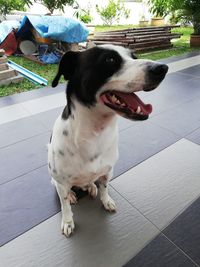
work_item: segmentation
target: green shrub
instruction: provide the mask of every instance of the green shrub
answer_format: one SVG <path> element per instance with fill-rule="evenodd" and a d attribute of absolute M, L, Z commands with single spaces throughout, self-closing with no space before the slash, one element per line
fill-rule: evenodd
<path fill-rule="evenodd" d="M 99 7 L 97 4 L 96 7 L 97 12 L 100 16 L 105 25 L 111 25 L 115 23 L 118 23 L 121 17 L 123 17 L 128 18 L 130 14 L 130 10 L 125 8 L 124 2 L 119 0 L 109 0 L 107 5 L 103 7 Z"/>

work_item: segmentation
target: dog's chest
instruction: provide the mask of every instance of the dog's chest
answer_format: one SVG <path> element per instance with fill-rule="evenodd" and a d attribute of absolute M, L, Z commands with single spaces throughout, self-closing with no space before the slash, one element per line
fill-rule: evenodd
<path fill-rule="evenodd" d="M 60 129 L 53 132 L 52 142 L 49 146 L 49 159 L 51 167 L 51 174 L 54 179 L 62 183 L 69 183 L 73 186 L 83 187 L 97 180 L 101 176 L 108 174 L 117 160 L 118 154 L 117 142 L 118 136 L 117 129 L 109 129 L 101 134 L 95 136 L 91 136 L 91 138 L 84 138 L 84 136 L 80 136 L 77 140 L 74 135 L 71 135 L 69 130 L 67 135 L 62 134 L 65 130 L 65 126 L 60 125 L 59 127 Z"/>

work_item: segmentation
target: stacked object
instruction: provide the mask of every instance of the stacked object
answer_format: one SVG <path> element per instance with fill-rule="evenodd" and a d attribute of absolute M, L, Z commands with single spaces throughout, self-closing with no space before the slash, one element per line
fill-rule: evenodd
<path fill-rule="evenodd" d="M 102 32 L 95 33 L 95 35 L 89 39 L 96 44 L 111 44 L 118 45 L 132 49 L 135 51 L 142 51 L 158 49 L 167 49 L 173 47 L 171 40 L 175 38 L 180 38 L 182 34 L 176 34 L 171 32 L 171 28 L 181 27 L 176 25 L 174 26 L 149 27 L 139 28 L 133 28 L 129 29 L 112 31 Z"/>
<path fill-rule="evenodd" d="M 19 74 L 13 69 L 8 66 L 7 61 L 7 57 L 5 55 L 5 51 L 2 49 L 0 49 L 0 86 L 5 85 L 7 85 L 11 83 L 17 83 L 21 81 L 22 81 L 23 77 Z"/>

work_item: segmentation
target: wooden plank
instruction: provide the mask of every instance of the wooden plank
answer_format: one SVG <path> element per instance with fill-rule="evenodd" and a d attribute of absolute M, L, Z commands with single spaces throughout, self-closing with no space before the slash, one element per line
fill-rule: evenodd
<path fill-rule="evenodd" d="M 170 34 L 162 34 L 148 35 L 142 36 L 144 35 L 139 36 L 135 36 L 119 37 L 106 36 L 102 37 L 93 38 L 92 41 L 110 41 L 128 43 L 137 42 L 141 40 L 143 40 L 142 41 L 146 39 L 146 40 L 153 39 L 165 39 L 162 37 L 169 37 L 169 39 L 176 38 L 180 38 L 181 35 L 179 34 L 174 34 L 168 33 Z"/>
<path fill-rule="evenodd" d="M 8 69 L 8 65 L 6 63 L 2 63 L 1 65 L 0 63 L 0 71 L 3 71 Z"/>
<path fill-rule="evenodd" d="M 161 37 L 165 38 L 164 37 L 176 38 L 180 38 L 181 34 L 177 34 L 167 33 L 165 34 L 160 35 L 162 34 L 149 35 L 146 35 L 142 36 L 144 35 L 138 36 L 133 37 L 135 38 L 135 40 L 145 39 L 154 38 L 160 38 L 158 37 L 163 38 Z"/>
<path fill-rule="evenodd" d="M 139 39 L 135 39 L 135 42 L 139 43 L 139 42 L 143 43 L 141 42 L 146 42 L 148 40 L 165 40 L 169 39 L 169 40 L 177 38 L 180 38 L 177 36 L 172 35 L 170 36 L 156 37 L 154 37 L 146 39 L 146 38 L 141 39 L 137 38 Z"/>
<path fill-rule="evenodd" d="M 157 50 L 161 49 L 159 50 L 171 48 L 173 47 L 173 44 L 165 44 L 161 45 L 157 46 L 158 45 L 146 47 L 144 48 L 145 47 L 137 48 L 133 49 L 133 50 L 138 52 L 139 51 L 146 51 L 153 50 Z"/>
<path fill-rule="evenodd" d="M 2 63 L 6 63 L 7 61 L 7 57 L 6 56 L 2 56 L 1 58 L 0 56 L 0 65 Z"/>
<path fill-rule="evenodd" d="M 109 33 L 103 34 L 94 34 L 95 39 L 96 37 L 100 37 L 103 36 L 101 37 L 107 36 L 120 37 L 124 37 L 127 35 L 123 33 L 116 34 L 112 34 L 108 32 Z"/>
<path fill-rule="evenodd" d="M 6 70 L 0 72 L 0 81 L 6 79 L 16 76 L 16 74 L 15 70 L 14 70 L 10 68 Z"/>
<path fill-rule="evenodd" d="M 157 46 L 167 44 L 171 45 L 170 44 L 172 43 L 168 40 L 164 41 L 166 42 L 160 41 L 151 41 L 143 43 L 135 43 L 129 44 L 129 48 L 133 48 L 133 49 L 137 48 L 141 48 L 145 47 L 143 48 L 150 46 L 159 45 Z"/>
<path fill-rule="evenodd" d="M 18 83 L 22 81 L 24 79 L 23 76 L 22 77 L 19 73 L 18 75 L 7 79 L 3 80 L 0 81 L 0 86 L 12 84 L 10 83 Z"/>
<path fill-rule="evenodd" d="M 137 36 L 148 35 L 153 34 L 151 35 L 159 34 L 172 33 L 169 31 L 145 31 L 143 32 L 135 32 L 127 33 L 126 36 Z"/>
<path fill-rule="evenodd" d="M 181 26 L 179 25 L 168 25 L 164 26 L 154 26 L 138 28 L 133 28 L 120 30 L 116 30 L 103 32 L 98 32 L 98 34 L 109 34 L 124 33 L 139 32 L 151 30 L 153 31 L 164 30 L 171 30 L 173 28 L 177 28 Z"/>
<path fill-rule="evenodd" d="M 145 32 L 145 34 L 141 33 L 137 34 L 133 33 L 129 34 L 131 33 L 124 35 L 96 35 L 92 38 L 90 39 L 96 39 L 94 40 L 101 39 L 110 39 L 119 38 L 123 39 L 121 38 L 127 38 L 125 39 L 131 38 L 129 39 L 137 37 L 138 38 L 142 36 L 143 38 L 143 36 L 147 37 L 152 36 L 158 36 L 156 35 L 160 36 L 173 34 L 169 32 Z"/>
<path fill-rule="evenodd" d="M 94 41 L 95 44 L 110 44 L 117 45 L 125 47 L 128 47 L 128 44 L 120 42 L 116 42 L 112 41 L 114 42 L 106 41 Z"/>

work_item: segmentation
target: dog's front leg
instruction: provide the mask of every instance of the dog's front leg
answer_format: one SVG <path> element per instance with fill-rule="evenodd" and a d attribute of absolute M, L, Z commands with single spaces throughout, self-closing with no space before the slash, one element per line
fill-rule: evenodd
<path fill-rule="evenodd" d="M 108 183 L 110 179 L 112 176 L 112 171 L 106 175 L 99 178 L 99 186 L 100 198 L 105 209 L 111 212 L 117 211 L 116 210 L 116 206 L 114 200 L 109 196 L 108 189 Z"/>
<path fill-rule="evenodd" d="M 62 233 L 67 237 L 68 237 L 72 234 L 75 227 L 73 219 L 73 214 L 71 208 L 70 202 L 72 197 L 71 190 L 71 188 L 69 187 L 64 186 L 58 183 L 56 183 L 56 186 L 57 192 L 59 196 L 61 204 L 62 219 L 61 226 Z"/>

